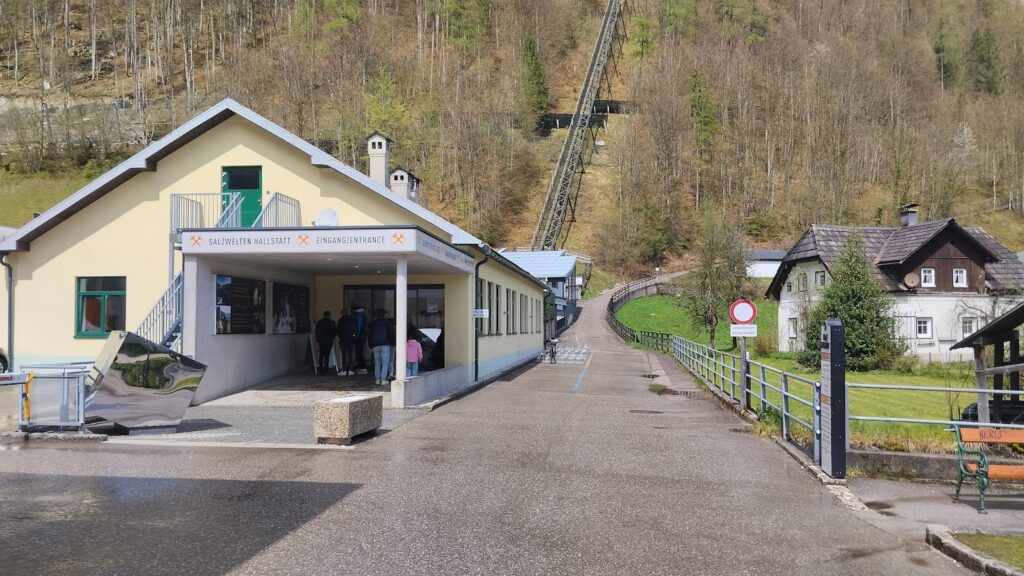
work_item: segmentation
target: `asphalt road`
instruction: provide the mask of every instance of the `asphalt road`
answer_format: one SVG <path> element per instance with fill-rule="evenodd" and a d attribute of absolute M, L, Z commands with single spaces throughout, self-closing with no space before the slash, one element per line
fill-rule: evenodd
<path fill-rule="evenodd" d="M 0 565 L 4 574 L 202 575 L 207 574 L 498 574 L 915 575 L 970 574 L 920 542 L 886 531 L 874 512 L 851 511 L 772 442 L 750 435 L 742 422 L 696 391 L 691 381 L 659 356 L 625 347 L 603 325 L 604 298 L 590 302 L 582 320 L 561 342 L 595 349 L 588 365 L 538 364 L 347 451 L 121 445 L 39 445 L 0 452 Z M 658 397 L 646 389 L 652 379 L 688 393 Z"/>

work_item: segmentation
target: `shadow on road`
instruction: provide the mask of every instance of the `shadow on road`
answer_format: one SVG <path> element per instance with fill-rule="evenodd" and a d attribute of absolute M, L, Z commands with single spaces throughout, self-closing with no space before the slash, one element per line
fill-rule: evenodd
<path fill-rule="evenodd" d="M 222 574 L 245 562 L 355 491 L 357 484 L 286 481 L 253 481 L 16 474 L 7 474 L 0 483 L 0 547 L 4 552 L 4 574 Z"/>

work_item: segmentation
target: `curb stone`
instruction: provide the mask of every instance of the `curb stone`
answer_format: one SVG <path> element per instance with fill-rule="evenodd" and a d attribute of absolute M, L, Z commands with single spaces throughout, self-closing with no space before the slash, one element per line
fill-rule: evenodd
<path fill-rule="evenodd" d="M 990 576 L 1024 576 L 1024 571 L 1001 561 L 991 558 L 977 551 L 956 539 L 953 535 L 949 527 L 941 525 L 927 525 L 926 530 L 926 543 L 971 569 Z"/>
<path fill-rule="evenodd" d="M 107 440 L 107 434 L 99 434 L 76 432 L 5 432 L 0 434 L 0 441 L 8 442 L 15 441 L 25 441 L 78 442 L 102 442 Z"/>

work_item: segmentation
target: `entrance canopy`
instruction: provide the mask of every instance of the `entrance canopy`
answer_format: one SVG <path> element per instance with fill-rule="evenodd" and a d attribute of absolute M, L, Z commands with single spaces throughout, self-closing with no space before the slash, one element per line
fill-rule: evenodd
<path fill-rule="evenodd" d="M 415 226 L 403 227 L 329 227 L 242 229 L 186 229 L 181 232 L 182 254 L 200 256 L 232 256 L 233 260 L 251 260 L 261 265 L 314 272 L 328 272 L 336 274 L 373 274 L 377 272 L 394 270 L 396 256 L 406 256 L 409 274 L 473 273 L 476 262 L 473 257 L 425 231 Z"/>

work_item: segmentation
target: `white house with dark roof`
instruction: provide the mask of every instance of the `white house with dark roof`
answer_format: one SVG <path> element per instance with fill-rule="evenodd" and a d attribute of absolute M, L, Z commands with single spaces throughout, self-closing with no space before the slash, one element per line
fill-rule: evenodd
<path fill-rule="evenodd" d="M 915 207 L 908 207 L 901 216 L 901 227 L 860 227 L 813 225 L 787 253 L 767 292 L 768 296 L 779 301 L 778 316 L 779 350 L 794 351 L 802 348 L 808 314 L 818 299 L 821 290 L 831 279 L 830 271 L 848 238 L 855 233 L 861 235 L 875 280 L 893 296 L 898 334 L 907 344 L 908 353 L 926 360 L 968 360 L 970 355 L 962 350 L 951 351 L 950 346 L 1024 300 L 1024 264 L 1008 248 L 982 229 L 961 227 L 953 218 L 917 224 Z"/>

